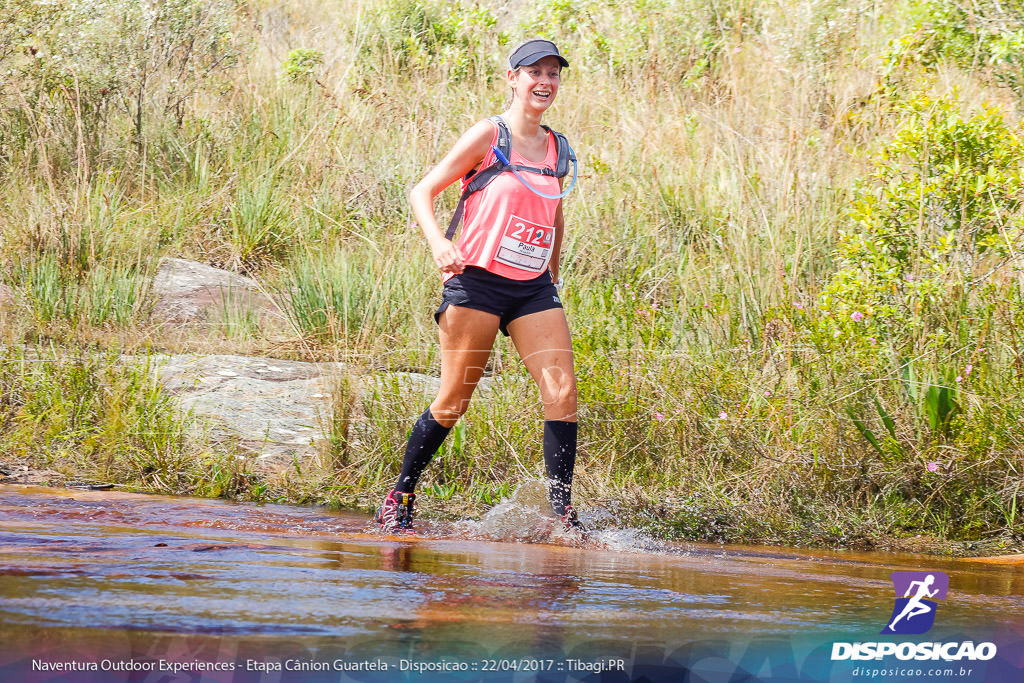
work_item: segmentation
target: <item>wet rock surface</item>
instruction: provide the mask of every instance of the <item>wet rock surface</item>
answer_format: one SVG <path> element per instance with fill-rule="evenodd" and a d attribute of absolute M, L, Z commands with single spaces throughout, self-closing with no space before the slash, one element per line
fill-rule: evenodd
<path fill-rule="evenodd" d="M 180 408 L 193 413 L 214 438 L 231 439 L 258 458 L 271 470 L 286 467 L 296 458 L 306 458 L 315 455 L 324 433 L 322 418 L 330 406 L 332 380 L 345 371 L 341 363 L 306 363 L 254 357 L 215 355 L 209 356 L 175 355 L 156 359 L 157 372 L 164 387 L 180 399 Z"/>

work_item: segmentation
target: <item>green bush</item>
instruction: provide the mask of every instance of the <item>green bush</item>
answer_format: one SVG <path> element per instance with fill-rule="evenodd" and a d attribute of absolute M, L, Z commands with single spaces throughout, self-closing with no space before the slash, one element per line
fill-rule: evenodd
<path fill-rule="evenodd" d="M 607 0 L 555 0 L 537 3 L 520 29 L 524 37 L 540 36 L 550 38 L 561 44 L 575 70 L 611 70 L 619 74 L 657 76 L 670 81 L 697 78 L 715 67 L 728 46 L 756 26 L 758 15 L 755 3 L 739 0 L 719 4 L 700 1 L 656 0 L 631 0 L 627 3 Z"/>
<path fill-rule="evenodd" d="M 267 172 L 254 178 L 244 177 L 240 179 L 228 211 L 226 242 L 231 252 L 229 262 L 244 271 L 254 271 L 258 266 L 280 258 L 289 251 L 294 233 L 294 223 L 288 208 L 284 181 Z"/>
<path fill-rule="evenodd" d="M 859 351 L 858 362 L 876 367 L 885 360 L 879 349 L 890 348 L 901 358 L 937 358 L 960 344 L 959 323 L 965 319 L 984 318 L 991 303 L 986 287 L 997 281 L 1020 244 L 1024 142 L 996 108 L 965 115 L 954 98 L 935 100 L 922 96 L 908 103 L 906 121 L 891 143 L 875 158 L 875 169 L 855 196 L 850 227 L 841 230 L 835 254 L 838 267 L 820 293 L 815 340 L 823 349 L 841 345 L 846 351 Z"/>
<path fill-rule="evenodd" d="M 27 453 L 44 460 L 43 465 L 56 468 L 66 467 L 73 470 L 85 461 L 93 461 L 109 477 L 133 476 L 139 472 L 131 467 L 125 472 L 126 461 L 138 461 L 163 476 L 179 477 L 189 423 L 176 409 L 171 398 L 162 392 L 152 368 L 145 361 L 139 364 L 123 363 L 117 353 L 68 356 L 45 350 L 28 356 L 7 347 L 0 346 L 0 443 L 6 453 Z"/>
<path fill-rule="evenodd" d="M 121 141 L 123 130 L 114 124 L 114 113 L 123 114 L 137 151 L 141 152 L 147 119 L 155 115 L 182 124 L 191 98 L 208 78 L 234 65 L 238 54 L 232 33 L 235 4 L 229 0 L 145 0 L 140 2 L 121 0 L 84 0 L 74 3 L 41 3 L 28 0 L 6 0 L 0 10 L 0 25 L 10 41 L 0 53 L 0 70 L 13 76 L 11 82 L 20 95 L 7 94 L 15 121 L 30 120 L 35 126 L 43 116 L 52 128 L 60 130 L 67 156 L 84 163 L 78 151 L 85 151 L 91 166 L 109 139 Z"/>
<path fill-rule="evenodd" d="M 384 251 L 364 247 L 342 245 L 325 249 L 309 247 L 295 255 L 280 279 L 281 296 L 287 301 L 286 310 L 296 331 L 314 341 L 341 349 L 371 352 L 377 362 L 408 367 L 431 361 L 423 358 L 436 344 L 436 333 L 425 309 L 436 296 L 436 280 L 423 278 L 424 264 L 391 246 L 384 246 Z M 422 338 L 423 331 L 430 331 L 429 341 Z"/>
<path fill-rule="evenodd" d="M 68 269 L 52 253 L 44 253 L 34 258 L 24 260 L 17 269 L 17 278 L 26 290 L 29 305 L 37 322 L 48 323 L 61 321 L 73 324 L 86 324 L 95 328 L 111 327 L 124 328 L 138 321 L 145 302 L 147 276 L 136 267 L 115 264 L 108 266 L 97 264 L 90 271 L 80 274 Z"/>
<path fill-rule="evenodd" d="M 969 4 L 951 0 L 929 0 L 923 3 L 914 3 L 906 9 L 913 20 L 910 31 L 892 43 L 885 59 L 890 76 L 896 74 L 908 64 L 917 64 L 929 69 L 946 62 L 994 79 L 1013 90 L 1019 98 L 1024 95 L 1024 3 L 1019 0 L 975 0 Z"/>
<path fill-rule="evenodd" d="M 1004 444 L 1015 442 L 1013 421 L 997 416 L 996 405 L 1020 395 L 1021 381 L 1008 372 L 1021 345 L 1014 328 L 1024 312 L 1024 297 L 1014 275 L 1024 219 L 1022 171 L 1024 140 L 998 109 L 990 107 L 967 113 L 955 96 L 937 99 L 921 95 L 902 104 L 903 123 L 893 139 L 873 159 L 874 169 L 857 191 L 846 229 L 841 229 L 834 256 L 838 267 L 822 288 L 817 307 L 802 324 L 820 358 L 801 370 L 827 378 L 820 388 L 842 431 L 844 424 L 863 440 L 850 448 L 858 457 L 861 481 L 850 471 L 836 481 L 841 488 L 857 486 L 870 495 L 871 505 L 895 514 L 898 528 L 941 528 L 943 532 L 968 537 L 1016 509 L 1012 492 L 1008 488 Z M 978 440 L 980 424 L 985 424 L 986 439 Z"/>
<path fill-rule="evenodd" d="M 496 56 L 501 47 L 507 43 L 507 34 L 496 30 L 497 20 L 490 10 L 475 2 L 440 3 L 435 0 L 418 0 L 414 2 L 387 0 L 375 15 L 377 43 L 366 47 L 362 54 L 371 59 L 382 52 L 390 55 L 401 70 L 445 69 L 449 80 L 461 80 L 473 73 L 492 77 L 493 66 L 489 59 Z"/>
<path fill-rule="evenodd" d="M 323 53 L 319 50 L 304 48 L 291 50 L 284 63 L 282 70 L 282 76 L 284 80 L 294 82 L 311 80 L 315 78 L 316 71 L 323 65 Z"/>

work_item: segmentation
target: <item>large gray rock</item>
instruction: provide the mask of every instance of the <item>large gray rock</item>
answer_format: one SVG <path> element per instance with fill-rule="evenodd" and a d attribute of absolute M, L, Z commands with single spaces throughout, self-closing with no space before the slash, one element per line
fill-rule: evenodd
<path fill-rule="evenodd" d="M 249 313 L 262 324 L 272 320 L 283 320 L 284 316 L 273 300 L 265 294 L 258 282 L 251 278 L 196 262 L 174 258 L 163 258 L 160 263 L 153 284 L 153 293 L 156 299 L 153 314 L 155 320 L 174 325 L 218 324 L 228 316 Z"/>
<path fill-rule="evenodd" d="M 192 412 L 210 431 L 210 436 L 231 439 L 260 459 L 270 470 L 288 467 L 295 458 L 303 459 L 315 456 L 324 437 L 323 418 L 331 406 L 332 377 L 344 370 L 339 363 L 315 364 L 254 357 L 176 355 L 157 359 L 160 380 L 169 393 L 179 396 L 181 408 Z"/>
<path fill-rule="evenodd" d="M 180 399 L 180 407 L 192 413 L 214 441 L 220 439 L 232 441 L 251 453 L 265 471 L 279 471 L 292 468 L 297 461 L 302 466 L 323 451 L 334 394 L 347 367 L 341 363 L 313 363 L 230 355 L 171 355 L 152 358 L 160 379 L 166 390 Z M 420 391 L 426 396 L 435 393 L 439 385 L 439 379 L 411 373 L 396 373 L 351 380 L 352 391 L 368 391 L 377 382 L 397 382 L 403 391 Z M 357 409 L 352 420 L 360 421 L 361 392 L 356 399 Z"/>

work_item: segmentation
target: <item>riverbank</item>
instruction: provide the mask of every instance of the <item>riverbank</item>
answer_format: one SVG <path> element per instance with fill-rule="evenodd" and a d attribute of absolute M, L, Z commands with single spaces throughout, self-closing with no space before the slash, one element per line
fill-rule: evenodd
<path fill-rule="evenodd" d="M 923 534 L 901 537 L 882 537 L 855 540 L 849 543 L 838 542 L 833 538 L 813 538 L 805 534 L 791 538 L 779 535 L 768 537 L 749 536 L 738 531 L 733 537 L 750 546 L 771 546 L 796 548 L 907 553 L 952 558 L 984 558 L 999 563 L 1024 561 L 1024 543 L 1014 543 L 1012 539 L 997 539 L 984 542 L 953 541 Z M 73 476 L 67 472 L 36 467 L 26 462 L 0 456 L 0 484 L 24 487 L 54 487 L 85 491 L 107 491 L 136 492 L 166 495 L 174 492 L 105 481 L 100 471 L 82 471 Z M 273 497 L 273 488 L 264 488 L 261 496 L 254 499 L 250 490 L 234 500 L 259 503 L 271 501 L 277 504 L 306 506 L 312 515 L 323 508 L 323 503 L 309 501 L 305 496 L 290 501 L 286 496 Z M 434 513 L 427 516 L 426 521 L 465 522 L 471 519 L 460 516 L 456 510 L 466 507 L 453 502 L 451 509 L 440 509 L 430 501 L 424 501 L 426 508 Z M 613 501 L 604 501 L 600 510 L 581 508 L 585 519 L 597 518 L 601 526 L 617 525 L 619 521 L 608 514 L 606 506 L 622 508 Z M 715 540 L 696 532 L 689 538 L 671 537 L 673 541 L 687 540 L 700 543 Z M 657 541 L 655 527 L 648 526 L 643 532 L 651 535 L 652 543 Z M 369 520 L 373 507 L 356 508 Z M 267 470 L 262 476 L 272 479 L 276 473 Z M 625 510 L 624 520 L 638 518 Z M 331 508 L 337 510 L 336 502 Z"/>

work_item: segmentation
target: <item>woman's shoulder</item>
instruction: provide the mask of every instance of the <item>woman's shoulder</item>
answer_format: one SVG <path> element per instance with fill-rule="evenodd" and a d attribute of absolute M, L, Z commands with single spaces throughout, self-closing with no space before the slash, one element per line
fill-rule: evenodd
<path fill-rule="evenodd" d="M 496 134 L 496 129 L 493 124 L 489 119 L 482 119 L 474 124 L 461 135 L 456 147 L 478 151 L 481 156 L 489 149 L 493 139 Z"/>
<path fill-rule="evenodd" d="M 488 121 L 484 119 L 473 124 L 470 128 L 463 132 L 445 157 L 457 168 L 464 169 L 459 174 L 460 178 L 467 171 L 480 165 L 486 156 L 490 148 L 494 134 Z"/>
<path fill-rule="evenodd" d="M 496 130 L 495 123 L 488 118 L 479 120 L 462 134 L 460 139 L 464 142 L 482 144 L 487 143 L 493 136 Z"/>
<path fill-rule="evenodd" d="M 478 120 L 470 129 L 471 131 L 476 130 L 482 135 L 486 133 L 492 135 L 498 131 L 498 123 L 495 119 L 498 117 L 493 116 Z"/>

